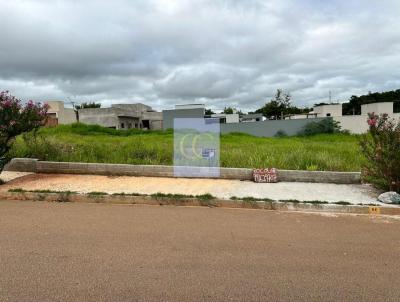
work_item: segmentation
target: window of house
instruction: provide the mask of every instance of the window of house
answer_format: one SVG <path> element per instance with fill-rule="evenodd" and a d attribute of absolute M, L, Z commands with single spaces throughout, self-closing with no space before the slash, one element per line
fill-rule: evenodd
<path fill-rule="evenodd" d="M 329 117 L 331 116 L 331 113 L 327 113 L 326 116 Z"/>
<path fill-rule="evenodd" d="M 121 123 L 121 128 L 124 129 L 125 127 L 124 123 Z"/>

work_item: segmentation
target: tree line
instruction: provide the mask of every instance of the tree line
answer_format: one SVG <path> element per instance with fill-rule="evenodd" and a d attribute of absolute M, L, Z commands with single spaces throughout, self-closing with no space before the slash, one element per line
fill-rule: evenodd
<path fill-rule="evenodd" d="M 291 102 L 291 94 L 287 93 L 282 89 L 278 89 L 273 99 L 266 103 L 260 108 L 253 112 L 248 112 L 249 114 L 260 113 L 264 116 L 269 119 L 284 119 L 284 117 L 290 114 L 296 114 L 307 113 L 312 110 L 309 108 L 301 108 L 294 106 Z M 226 114 L 231 114 L 236 113 L 240 115 L 244 114 L 242 111 L 233 107 L 225 107 L 221 113 Z M 210 109 L 206 109 L 206 115 L 210 115 L 215 113 Z"/>
<path fill-rule="evenodd" d="M 292 104 L 291 99 L 291 95 L 282 89 L 278 89 L 273 99 L 267 102 L 261 107 L 253 112 L 249 112 L 249 114 L 256 113 L 260 113 L 268 119 L 284 119 L 284 117 L 293 114 L 302 114 L 309 113 L 313 108 L 301 108 Z M 394 102 L 394 112 L 400 112 L 400 89 L 398 89 L 393 91 L 369 93 L 365 95 L 357 96 L 354 95 L 350 97 L 349 101 L 342 104 L 342 115 L 361 115 L 361 105 L 365 104 L 381 102 Z M 233 107 L 225 107 L 221 113 L 228 114 L 237 113 L 242 116 L 243 112 Z M 206 115 L 210 115 L 215 113 L 210 109 L 206 109 Z M 329 103 L 318 103 L 313 106 L 325 105 Z"/>
<path fill-rule="evenodd" d="M 381 102 L 394 102 L 394 112 L 400 112 L 400 89 L 384 92 L 377 92 L 373 93 L 369 92 L 368 94 L 360 96 L 354 96 L 356 95 L 351 96 L 349 102 L 343 104 L 343 115 L 353 115 L 353 114 L 357 115 L 361 114 L 361 105 L 365 104 Z"/>

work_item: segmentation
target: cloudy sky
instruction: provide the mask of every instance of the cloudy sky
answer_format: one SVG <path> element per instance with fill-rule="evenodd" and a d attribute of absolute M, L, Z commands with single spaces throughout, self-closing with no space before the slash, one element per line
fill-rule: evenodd
<path fill-rule="evenodd" d="M 171 108 L 175 103 L 202 102 L 215 109 L 230 105 L 248 111 L 259 107 L 274 94 L 278 87 L 291 93 L 294 104 L 301 106 L 328 100 L 330 89 L 334 100 L 346 101 L 352 94 L 363 94 L 369 91 L 400 89 L 400 0 L 267 0 L 115 0 L 111 1 L 89 0 L 0 0 L 0 90 L 8 90 L 20 98 L 44 101 L 53 99 L 102 102 L 105 107 L 112 103 L 143 102 L 157 109 Z"/>

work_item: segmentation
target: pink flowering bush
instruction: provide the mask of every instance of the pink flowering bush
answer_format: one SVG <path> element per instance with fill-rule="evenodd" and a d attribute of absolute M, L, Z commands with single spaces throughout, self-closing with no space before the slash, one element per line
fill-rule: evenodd
<path fill-rule="evenodd" d="M 363 174 L 365 179 L 383 189 L 400 192 L 400 122 L 397 122 L 386 114 L 377 115 L 374 113 L 370 113 L 367 122 L 369 126 L 369 133 L 362 136 L 361 147 L 363 153 L 367 159 L 367 161 L 363 168 Z"/>
<path fill-rule="evenodd" d="M 36 129 L 45 124 L 48 109 L 48 105 L 35 104 L 34 102 L 30 101 L 24 105 L 22 105 L 20 100 L 13 96 L 7 91 L 0 92 L 0 173 L 6 161 L 5 157 L 10 149 L 15 137 L 19 135 Z"/>

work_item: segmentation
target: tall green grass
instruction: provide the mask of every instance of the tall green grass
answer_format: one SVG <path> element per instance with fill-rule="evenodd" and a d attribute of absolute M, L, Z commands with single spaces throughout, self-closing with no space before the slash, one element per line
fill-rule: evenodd
<path fill-rule="evenodd" d="M 97 126 L 78 124 L 72 125 L 63 125 L 53 128 L 41 128 L 34 139 L 32 134 L 18 137 L 11 152 L 13 157 L 34 157 L 42 160 L 88 162 L 140 164 L 156 164 L 173 165 L 173 131 L 143 131 L 134 129 L 126 131 L 115 130 Z M 282 169 L 319 170 L 342 171 L 359 171 L 364 159 L 360 151 L 358 143 L 358 136 L 342 134 L 324 134 L 306 137 L 261 138 L 239 133 L 221 135 L 221 167 L 245 167 L 249 168 L 262 167 L 274 167 Z"/>

